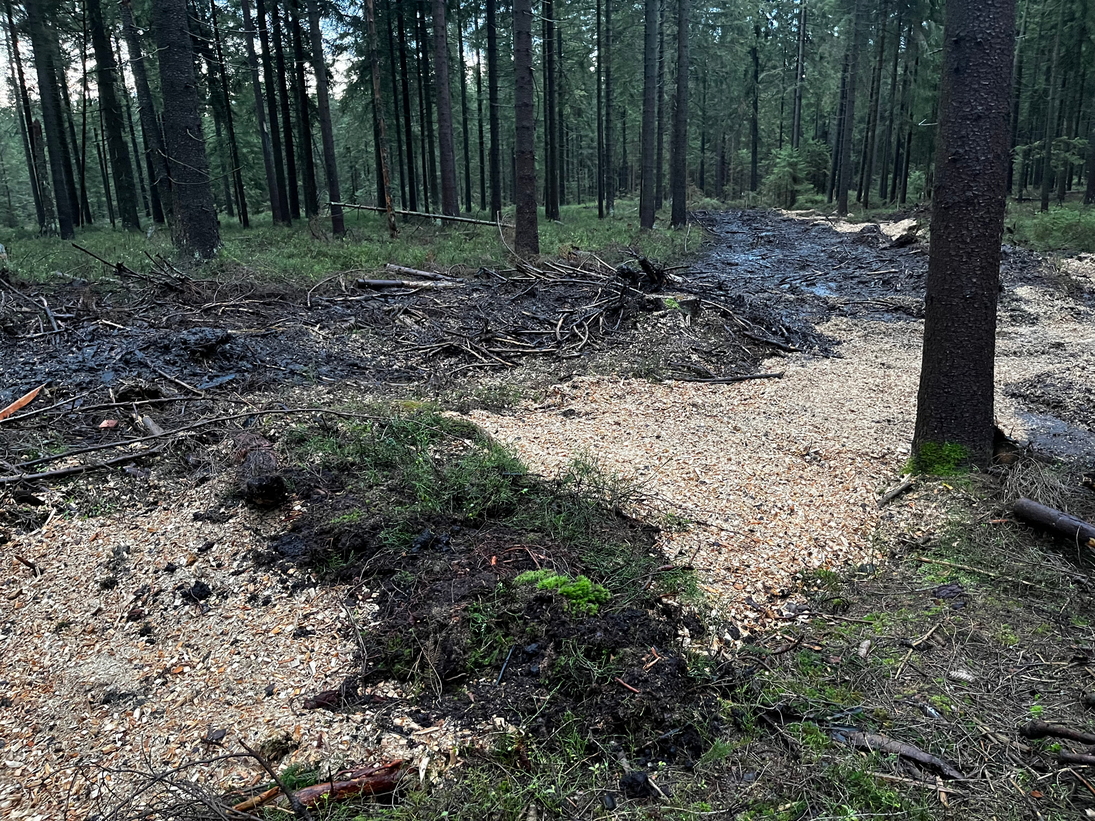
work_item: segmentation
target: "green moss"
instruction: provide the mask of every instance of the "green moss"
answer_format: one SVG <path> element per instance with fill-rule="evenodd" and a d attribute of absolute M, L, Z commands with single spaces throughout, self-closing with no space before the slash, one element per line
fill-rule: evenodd
<path fill-rule="evenodd" d="M 610 597 L 609 591 L 602 585 L 593 582 L 582 574 L 574 579 L 545 570 L 524 572 L 515 579 L 516 584 L 535 584 L 538 589 L 556 592 L 567 600 L 568 608 L 576 612 L 594 615 L 599 609 L 600 605 L 608 601 Z"/>
<path fill-rule="evenodd" d="M 953 443 L 944 443 L 926 442 L 921 444 L 917 453 L 907 464 L 904 472 L 909 473 L 913 472 L 937 476 L 952 476 L 964 474 L 968 471 L 969 461 L 969 452 L 967 448 L 959 444 Z"/>

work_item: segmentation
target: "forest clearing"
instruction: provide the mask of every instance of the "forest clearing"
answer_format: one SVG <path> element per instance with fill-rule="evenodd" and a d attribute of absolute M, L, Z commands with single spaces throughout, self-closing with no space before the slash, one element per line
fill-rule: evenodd
<path fill-rule="evenodd" d="M 0 817 L 25 821 L 546 819 L 1063 819 L 1095 815 L 1095 5 L 1077 0 L 788 0 L 771 4 L 528 0 L 6 0 L 0 15 L 7 81 L 0 99 L 0 731 Z"/>

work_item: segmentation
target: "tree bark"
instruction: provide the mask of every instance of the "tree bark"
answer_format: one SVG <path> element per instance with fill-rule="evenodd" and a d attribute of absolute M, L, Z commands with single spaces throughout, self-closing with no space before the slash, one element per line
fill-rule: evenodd
<path fill-rule="evenodd" d="M 904 17 L 902 13 L 898 18 L 891 71 L 890 86 L 888 100 L 887 122 L 882 140 L 882 148 L 883 152 L 879 167 L 880 174 L 879 195 L 880 202 L 886 202 L 889 194 L 889 171 L 892 147 L 897 91 L 898 70 L 901 51 L 901 34 L 904 29 Z"/>
<path fill-rule="evenodd" d="M 266 9 L 266 0 L 256 0 L 256 21 L 258 28 L 261 51 L 261 63 L 272 155 L 277 183 L 278 201 L 275 224 L 291 225 L 287 184 L 278 111 L 278 103 Z"/>
<path fill-rule="evenodd" d="M 886 45 L 886 28 L 889 6 L 888 2 L 883 5 L 879 21 L 878 44 L 869 101 L 867 124 L 863 147 L 863 157 L 860 184 L 859 198 L 865 210 L 869 208 L 871 188 L 873 178 L 876 147 L 876 137 L 880 106 L 882 71 Z"/>
<path fill-rule="evenodd" d="M 666 0 L 660 0 L 659 9 L 657 99 L 657 127 L 655 173 L 655 211 L 661 210 L 664 203 L 664 153 L 665 119 L 665 26 Z"/>
<path fill-rule="evenodd" d="M 431 178 L 430 171 L 433 149 L 432 133 L 427 129 L 427 108 L 431 105 L 424 76 L 429 71 L 423 67 L 426 57 L 426 50 L 430 47 L 426 46 L 424 27 L 420 25 L 420 17 L 416 3 L 414 11 L 415 15 L 415 64 L 416 72 L 419 125 L 419 152 L 421 161 L 422 207 L 425 212 L 430 212 L 431 208 L 430 201 L 431 193 L 436 194 L 436 181 Z"/>
<path fill-rule="evenodd" d="M 397 165 L 400 187 L 400 203 L 403 208 L 407 208 L 408 202 L 404 164 L 403 135 L 398 77 L 396 65 L 396 58 L 395 43 L 392 22 L 392 9 L 391 0 L 385 0 L 384 16 L 385 18 L 392 97 L 392 108 L 394 119 L 394 130 L 396 138 L 397 156 Z"/>
<path fill-rule="evenodd" d="M 1058 110 L 1060 95 L 1060 60 L 1061 42 L 1067 5 L 1063 0 L 1059 4 L 1059 10 L 1050 68 L 1046 121 L 1043 139 L 1044 144 L 1041 185 L 1041 212 L 1048 212 L 1053 173 L 1053 148 L 1058 126 Z"/>
<path fill-rule="evenodd" d="M 39 178 L 36 157 L 42 149 L 34 140 L 33 118 L 19 49 L 18 30 L 14 21 L 11 0 L 5 0 L 5 8 L 7 20 L 8 47 L 12 86 L 14 90 L 29 178 L 35 206 L 39 231 L 44 231 L 53 219 L 46 219 L 46 205 L 43 199 L 42 182 Z M 53 211 L 51 204 L 49 211 Z"/>
<path fill-rule="evenodd" d="M 304 200 L 304 213 L 309 219 L 319 215 L 319 207 L 314 158 L 314 151 L 308 90 L 305 73 L 305 59 L 298 4 L 298 0 L 290 0 L 290 14 L 294 55 L 294 90 L 297 106 L 299 163 L 301 170 Z"/>
<path fill-rule="evenodd" d="M 655 172 L 657 116 L 658 32 L 658 0 L 645 0 L 644 29 L 644 74 L 641 143 L 640 228 L 647 230 L 653 229 L 655 220 Z"/>
<path fill-rule="evenodd" d="M 676 107 L 674 117 L 670 179 L 672 200 L 671 225 L 675 227 L 684 226 L 687 220 L 687 194 L 686 171 L 687 150 L 689 50 L 689 0 L 678 0 L 677 69 Z"/>
<path fill-rule="evenodd" d="M 114 40 L 114 49 L 116 57 L 116 63 L 119 67 L 119 77 L 122 94 L 125 104 L 125 115 L 130 147 L 132 151 L 133 166 L 137 176 L 137 183 L 146 217 L 152 217 L 152 212 L 148 188 L 146 188 L 145 178 L 140 159 L 142 155 L 137 139 L 130 97 L 125 80 L 122 55 L 120 42 L 115 33 Z"/>
<path fill-rule="evenodd" d="M 225 115 L 232 168 L 232 175 L 240 222 L 245 229 L 250 227 L 249 212 L 242 172 L 242 166 L 234 124 L 228 78 L 228 72 L 220 32 L 216 0 L 210 0 L 211 19 L 213 31 L 214 48 L 218 64 L 218 73 L 220 81 L 222 96 L 225 102 Z"/>
<path fill-rule="evenodd" d="M 497 220 L 501 219 L 502 199 L 501 195 L 502 187 L 500 108 L 497 21 L 497 0 L 486 0 L 489 128 L 490 134 L 490 151 L 491 218 Z"/>
<path fill-rule="evenodd" d="M 96 61 L 96 76 L 99 99 L 113 179 L 119 217 L 123 228 L 130 230 L 139 230 L 138 195 L 126 140 L 123 114 L 117 93 L 117 77 L 118 71 L 113 49 L 105 28 L 100 0 L 85 0 L 93 50 Z"/>
<path fill-rule="evenodd" d="M 288 74 L 284 51 L 283 28 L 277 0 L 271 0 L 270 16 L 273 24 L 272 31 L 277 77 L 277 87 L 282 127 L 289 214 L 292 219 L 300 219 L 301 215 L 298 179 L 291 111 L 291 101 L 287 82 Z"/>
<path fill-rule="evenodd" d="M 458 216 L 460 211 L 456 169 L 454 126 L 451 95 L 445 0 L 433 0 L 432 16 L 433 20 L 438 128 L 442 198 L 441 205 L 442 213 L 449 216 Z"/>
<path fill-rule="evenodd" d="M 855 109 L 858 66 L 858 55 L 862 48 L 862 36 L 863 0 L 853 0 L 853 9 L 851 23 L 851 35 L 848 39 L 848 60 L 847 93 L 843 120 L 844 126 L 841 140 L 839 177 L 837 197 L 838 212 L 841 216 L 848 214 L 848 194 L 852 177 L 852 149 L 855 118 Z"/>
<path fill-rule="evenodd" d="M 543 0 L 542 29 L 544 108 L 544 200 L 545 218 L 551 220 L 559 220 L 559 178 L 557 136 L 556 127 L 558 123 L 555 69 L 555 9 L 554 0 Z"/>
<path fill-rule="evenodd" d="M 750 191 L 755 192 L 759 189 L 759 90 L 760 76 L 759 49 L 761 34 L 761 27 L 757 24 L 754 28 L 754 42 L 750 52 L 753 71 L 751 89 L 750 151 Z M 704 107 L 706 115 L 706 72 L 705 75 L 704 100 Z M 705 189 L 702 171 L 700 189 Z M 701 164 L 703 161 L 703 152 L 701 152 Z"/>
<path fill-rule="evenodd" d="M 259 76 L 259 64 L 254 45 L 254 25 L 251 13 L 250 0 L 242 0 L 241 5 L 244 29 L 244 40 L 254 100 L 256 121 L 259 129 L 265 174 L 273 223 L 276 225 L 284 222 L 281 207 L 282 198 L 279 192 L 278 182 L 271 140 L 271 130 L 267 125 L 262 92 Z"/>
<path fill-rule="evenodd" d="M 53 60 L 53 51 L 47 33 L 44 11 L 40 2 L 28 2 L 27 7 L 27 18 L 28 32 L 33 48 L 47 152 L 49 156 L 50 172 L 53 184 L 59 234 L 64 239 L 73 239 L 75 235 L 75 221 L 74 204 L 71 198 L 64 171 L 64 128 L 59 91 L 60 86 Z"/>
<path fill-rule="evenodd" d="M 605 94 L 604 159 L 605 196 L 607 213 L 613 215 L 616 185 L 616 170 L 613 163 L 613 131 L 612 126 L 613 106 L 611 58 L 612 50 L 612 5 L 615 0 L 604 0 L 605 23 L 604 40 L 604 90 Z"/>
<path fill-rule="evenodd" d="M 139 33 L 133 15 L 130 0 L 123 0 L 120 4 L 123 29 L 130 57 L 130 64 L 137 92 L 138 111 L 147 161 L 150 171 L 150 183 L 157 193 L 161 209 L 160 219 L 156 220 L 154 207 L 154 221 L 162 223 L 173 219 L 173 198 L 161 140 L 158 119 L 148 79 L 146 65 Z"/>
<path fill-rule="evenodd" d="M 513 11 L 514 64 L 515 72 L 515 147 L 517 202 L 515 241 L 515 252 L 522 256 L 539 254 L 538 224 L 536 198 L 535 127 L 534 83 L 532 59 L 532 15 L 531 0 L 514 0 Z"/>
<path fill-rule="evenodd" d="M 432 86 L 433 82 L 430 67 L 430 54 L 432 47 L 426 24 L 427 0 L 421 0 L 418 18 L 419 41 L 421 45 L 420 53 L 423 89 L 422 99 L 424 112 L 425 140 L 423 154 L 427 162 L 429 189 L 436 205 L 439 191 L 434 120 L 434 110 L 435 98 Z"/>
<path fill-rule="evenodd" d="M 201 120 L 187 10 L 186 0 L 158 0 L 154 5 L 154 24 L 159 60 L 161 87 L 165 100 L 170 101 L 164 112 L 164 129 L 168 162 L 175 185 L 174 196 L 175 213 L 172 225 L 172 235 L 176 249 L 181 253 L 204 259 L 212 257 L 220 243 L 218 223 L 211 190 L 208 160 L 202 135 Z"/>
<path fill-rule="evenodd" d="M 800 146 L 801 132 L 802 94 L 805 72 L 806 30 L 806 10 L 807 0 L 798 0 L 799 4 L 798 17 L 796 72 L 795 77 L 791 143 L 793 148 L 797 150 Z"/>
<path fill-rule="evenodd" d="M 913 449 L 914 457 L 925 469 L 943 446 L 952 445 L 974 465 L 987 466 L 993 454 L 993 378 L 1000 253 L 1006 198 L 1012 58 L 1015 40 L 1015 0 L 949 0 L 946 10 L 934 196 L 922 365 Z"/>
<path fill-rule="evenodd" d="M 480 203 L 480 211 L 487 212 L 487 171 L 485 134 L 483 108 L 483 89 L 482 85 L 483 63 L 482 50 L 476 49 L 476 93 L 479 175 Z M 481 43 L 480 36 L 479 16 L 476 12 L 476 41 Z"/>
<path fill-rule="evenodd" d="M 344 215 L 341 206 L 334 204 L 341 201 L 328 84 L 327 69 L 324 54 L 318 0 L 308 0 L 309 26 L 312 44 L 312 54 L 316 80 L 317 98 L 322 139 L 324 162 L 331 210 L 332 230 L 336 238 L 345 235 Z"/>
<path fill-rule="evenodd" d="M 380 66 L 375 19 L 375 0 L 367 0 L 367 19 L 372 76 L 373 98 L 378 120 L 379 139 L 378 143 L 381 162 L 381 178 L 383 198 L 383 204 L 386 210 L 388 228 L 390 237 L 394 239 L 398 234 L 393 209 L 386 143 L 385 125 L 382 108 Z"/>
<path fill-rule="evenodd" d="M 398 1 L 396 5 L 398 25 L 399 53 L 402 88 L 403 123 L 405 131 L 406 155 L 406 162 L 410 211 L 418 211 L 417 190 L 409 81 L 406 47 L 406 36 L 404 14 L 404 7 Z"/>
<path fill-rule="evenodd" d="M 473 212 L 471 162 L 470 129 L 468 109 L 468 97 L 467 68 L 465 60 L 464 37 L 464 21 L 459 12 L 459 3 L 458 1 L 457 16 L 458 50 L 459 59 L 461 102 L 463 142 L 464 185 L 465 205 L 468 213 Z"/>
<path fill-rule="evenodd" d="M 601 220 L 606 216 L 605 199 L 605 154 L 603 99 L 603 57 L 602 18 L 602 0 L 596 0 L 596 37 L 597 41 L 596 78 L 596 105 L 597 127 L 596 167 L 597 185 L 598 216 Z"/>

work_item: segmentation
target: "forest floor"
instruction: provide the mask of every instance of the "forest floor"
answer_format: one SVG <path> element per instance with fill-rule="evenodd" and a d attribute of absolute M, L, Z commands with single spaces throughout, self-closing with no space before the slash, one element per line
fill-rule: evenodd
<path fill-rule="evenodd" d="M 998 424 L 1029 448 L 990 473 L 921 480 L 884 507 L 877 500 L 901 481 L 914 416 L 927 244 L 894 244 L 913 220 L 854 226 L 812 214 L 699 213 L 708 248 L 680 269 L 619 268 L 573 245 L 531 266 L 456 268 L 428 280 L 412 272 L 347 273 L 301 286 L 197 279 L 165 262 L 109 272 L 121 280 L 46 286 L 9 277 L 0 281 L 0 332 L 5 333 L 0 408 L 45 383 L 43 394 L 0 424 L 0 550 L 4 557 L 0 722 L 0 811 L 13 818 L 208 817 L 271 784 L 245 743 L 281 772 L 290 788 L 330 779 L 339 768 L 403 760 L 406 774 L 393 800 L 332 805 L 328 817 L 654 818 L 1071 817 L 1095 804 L 1087 769 L 1056 762 L 1075 742 L 1025 739 L 1018 730 L 1034 718 L 1084 729 L 1095 653 L 1090 562 L 1008 519 L 1008 505 L 1020 494 L 1092 518 L 1095 496 L 1080 483 L 1094 462 L 1095 258 L 1056 259 L 1006 248 L 998 345 Z M 245 505 L 236 464 L 255 448 L 277 456 L 289 495 L 270 509 Z M 13 481 L 7 477 L 83 467 L 88 472 Z M 359 278 L 412 280 L 406 287 L 362 285 Z"/>

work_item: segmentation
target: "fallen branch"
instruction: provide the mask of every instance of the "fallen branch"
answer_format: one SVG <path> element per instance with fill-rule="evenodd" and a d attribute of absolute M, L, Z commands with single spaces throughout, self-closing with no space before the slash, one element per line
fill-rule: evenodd
<path fill-rule="evenodd" d="M 354 285 L 359 288 L 404 288 L 427 289 L 441 289 L 462 287 L 464 283 L 453 281 L 429 281 L 423 282 L 419 281 L 401 280 L 357 279 Z"/>
<path fill-rule="evenodd" d="M 879 752 L 901 756 L 933 768 L 947 778 L 964 780 L 965 776 L 945 761 L 912 745 L 892 739 L 886 736 L 872 733 L 835 731 L 832 735 L 833 739 L 854 748 L 874 752 Z"/>
<path fill-rule="evenodd" d="M 110 467 L 160 452 L 160 448 L 155 448 L 132 454 L 127 454 L 102 462 L 74 466 L 67 468 L 36 473 L 27 473 L 5 476 L 0 476 L 0 485 L 12 484 L 60 478 L 89 472 Z M 145 437 L 142 441 L 150 439 L 159 437 Z"/>
<path fill-rule="evenodd" d="M 399 780 L 399 772 L 404 761 L 400 759 L 384 765 L 365 768 L 339 773 L 339 780 L 332 780 L 296 791 L 296 798 L 303 807 L 315 807 L 322 801 L 338 801 L 362 795 L 375 795 L 394 792 Z"/>
<path fill-rule="evenodd" d="M 1083 545 L 1095 547 L 1095 526 L 1069 514 L 1043 505 L 1026 498 L 1019 498 L 1012 507 L 1013 514 L 1030 523 L 1052 531 L 1063 537 Z"/>
<path fill-rule="evenodd" d="M 706 378 L 698 377 L 671 377 L 672 381 L 687 382 L 692 382 L 714 384 L 727 384 L 752 380 L 767 379 L 776 379 L 784 377 L 784 372 L 775 372 L 771 373 L 766 373 L 735 376 Z"/>
<path fill-rule="evenodd" d="M 304 804 L 294 792 L 286 787 L 276 772 L 263 755 L 250 747 L 240 739 L 240 744 L 246 752 L 250 754 L 271 777 L 287 798 L 294 815 L 302 821 L 312 821 L 312 817 Z"/>
<path fill-rule="evenodd" d="M 1059 752 L 1057 759 L 1058 763 L 1063 764 L 1074 764 L 1090 766 L 1095 766 L 1095 755 L 1089 754 L 1081 754 L 1066 752 Z"/>
<path fill-rule="evenodd" d="M 933 564 L 985 575 L 990 577 L 1039 589 L 1046 590 L 1047 588 L 1032 582 L 1014 577 L 1004 575 L 987 570 L 971 566 L 918 556 L 915 560 L 925 563 Z"/>
<path fill-rule="evenodd" d="M 877 502 L 877 506 L 880 510 L 893 500 L 911 488 L 917 480 L 917 476 L 910 476 L 895 487 L 885 493 Z"/>
<path fill-rule="evenodd" d="M 789 353 L 801 352 L 799 348 L 785 343 L 743 330 L 741 334 L 748 338 L 761 343 L 772 346 Z"/>
<path fill-rule="evenodd" d="M 397 209 L 392 209 L 392 213 L 404 216 L 412 216 L 471 224 L 495 226 L 496 224 L 506 228 L 515 228 L 512 224 L 498 223 L 491 221 L 471 218 Z M 361 210 L 386 213 L 387 209 L 383 207 L 335 202 L 330 202 L 330 206 L 339 206 L 346 209 Z"/>
<path fill-rule="evenodd" d="M 14 554 L 14 558 L 33 572 L 35 576 L 41 576 L 42 572 L 37 564 L 25 558 L 18 554 Z"/>
<path fill-rule="evenodd" d="M 1060 725 L 1051 724 L 1038 720 L 1032 720 L 1020 729 L 1020 734 L 1024 737 L 1030 739 L 1040 739 L 1050 737 L 1062 738 L 1090 745 L 1095 744 L 1095 734 L 1088 733 Z"/>
<path fill-rule="evenodd" d="M 428 279 L 435 280 L 454 281 L 454 278 L 447 275 L 397 265 L 392 263 L 386 263 L 385 269 L 396 273 Z"/>

